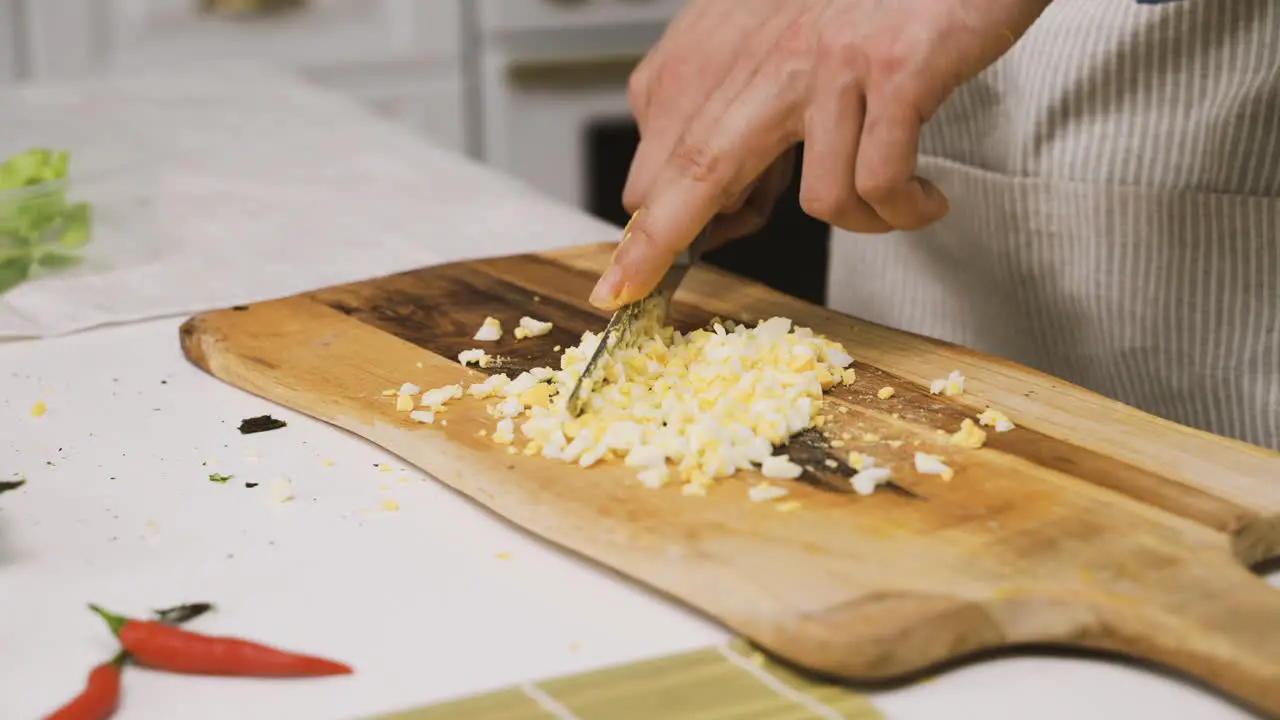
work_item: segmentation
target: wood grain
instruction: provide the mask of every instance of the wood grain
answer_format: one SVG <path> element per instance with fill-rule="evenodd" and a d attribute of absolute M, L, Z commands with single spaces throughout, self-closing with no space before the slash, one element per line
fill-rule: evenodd
<path fill-rule="evenodd" d="M 617 464 L 586 469 L 514 454 L 476 434 L 493 423 L 478 400 L 453 405 L 446 425 L 410 424 L 380 392 L 408 380 L 429 387 L 484 377 L 454 360 L 486 315 L 498 316 L 509 330 L 525 313 L 557 325 L 549 336 L 517 342 L 508 334 L 488 351 L 506 358 L 498 370 L 509 372 L 556 362 L 555 345 L 570 345 L 608 319 L 583 300 L 613 246 L 601 245 L 549 253 L 446 265 L 194 317 L 181 328 L 183 350 L 194 363 L 226 382 L 334 424 L 385 447 L 517 524 L 698 608 L 783 658 L 820 672 L 856 679 L 888 679 L 982 650 L 1028 644 L 1069 645 L 1144 658 L 1197 678 L 1280 718 L 1280 597 L 1244 567 L 1280 554 L 1280 454 L 1164 421 L 1035 371 L 966 349 L 850 318 L 709 268 L 695 268 L 676 298 L 674 322 L 686 330 L 715 316 L 750 321 L 781 314 L 842 342 L 855 355 L 859 381 L 830 395 L 832 429 L 851 438 L 836 450 L 816 434 L 792 442 L 791 451 L 812 467 L 789 487 L 803 509 L 789 514 L 746 499 L 747 473 L 724 481 L 703 498 L 684 497 L 677 488 L 645 489 Z M 971 452 L 949 447 L 945 435 L 989 405 L 1008 413 L 1020 427 Z M 894 468 L 898 487 L 865 498 L 848 492 L 848 451 L 868 451 Z M 916 449 L 943 455 L 958 473 L 951 483 L 913 473 L 910 460 Z M 966 395 L 951 399 L 928 394 L 928 382 L 955 369 L 967 375 Z M 898 390 L 887 402 L 874 396 L 886 384 Z"/>

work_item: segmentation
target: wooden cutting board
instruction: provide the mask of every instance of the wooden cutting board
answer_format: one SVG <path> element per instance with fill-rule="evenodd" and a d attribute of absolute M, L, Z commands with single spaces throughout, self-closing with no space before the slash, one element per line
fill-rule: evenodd
<path fill-rule="evenodd" d="M 554 346 L 576 344 L 583 330 L 601 330 L 607 318 L 584 301 L 614 246 L 600 245 L 539 254 L 446 265 L 192 317 L 181 329 L 182 349 L 195 364 L 226 382 L 358 434 L 392 451 L 518 525 L 696 607 L 788 661 L 824 673 L 852 679 L 892 679 L 985 650 L 1024 645 L 1064 645 L 1119 653 L 1171 667 L 1280 718 L 1280 596 L 1246 567 L 1280 554 L 1280 454 L 1169 423 L 1011 362 L 850 318 L 713 269 L 697 267 L 681 288 L 672 316 L 686 330 L 717 316 L 750 322 L 780 314 L 841 342 L 854 354 L 859 380 L 830 394 L 832 430 L 853 437 L 837 450 L 809 440 L 790 449 L 815 470 L 785 484 L 803 507 L 791 513 L 748 500 L 746 488 L 760 477 L 746 473 L 722 482 L 701 498 L 682 495 L 678 485 L 646 490 L 618 463 L 588 469 L 508 452 L 477 432 L 493 426 L 482 401 L 469 398 L 452 404 L 446 425 L 412 423 L 381 392 L 409 380 L 425 388 L 483 378 L 455 361 L 487 314 L 500 318 L 508 332 L 490 351 L 514 359 L 497 370 L 510 373 L 555 362 Z M 1005 412 L 1019 425 L 976 451 L 949 447 L 943 434 L 989 406 Z M 864 451 L 893 466 L 897 484 L 864 498 L 849 491 L 848 451 Z M 914 450 L 940 454 L 958 471 L 951 482 L 912 471 Z M 523 314 L 556 323 L 550 335 L 516 343 L 509 332 Z M 952 398 L 930 395 L 928 384 L 954 370 L 968 377 L 965 394 Z M 875 396 L 883 385 L 897 389 L 888 401 Z"/>

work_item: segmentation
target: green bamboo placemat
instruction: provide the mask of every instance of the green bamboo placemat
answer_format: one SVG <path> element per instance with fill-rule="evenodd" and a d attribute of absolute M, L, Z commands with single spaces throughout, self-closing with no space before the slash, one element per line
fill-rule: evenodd
<path fill-rule="evenodd" d="M 740 638 L 724 645 L 579 674 L 517 685 L 484 694 L 384 716 L 375 720 L 656 720 L 883 720 L 883 716 L 861 695 L 845 687 L 813 680 L 765 657 Z"/>

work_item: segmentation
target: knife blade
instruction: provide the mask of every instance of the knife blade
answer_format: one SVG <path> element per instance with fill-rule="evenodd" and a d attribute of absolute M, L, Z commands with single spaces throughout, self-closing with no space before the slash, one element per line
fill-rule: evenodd
<path fill-rule="evenodd" d="M 709 240 L 709 224 L 695 238 L 673 263 L 650 294 L 615 311 L 604 331 L 599 342 L 574 386 L 566 403 L 566 409 L 573 418 L 580 415 L 604 365 L 605 359 L 616 352 L 639 344 L 644 338 L 653 336 L 664 326 L 668 317 L 673 296 L 690 269 L 705 251 Z"/>

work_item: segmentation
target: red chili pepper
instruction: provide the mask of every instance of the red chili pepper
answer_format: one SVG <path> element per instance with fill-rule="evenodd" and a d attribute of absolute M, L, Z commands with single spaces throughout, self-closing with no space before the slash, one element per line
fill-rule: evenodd
<path fill-rule="evenodd" d="M 198 674 L 273 677 L 301 677 L 349 674 L 354 671 L 349 666 L 327 659 L 284 651 L 237 638 L 203 635 L 153 621 L 140 621 L 115 615 L 91 604 L 92 609 L 104 618 L 125 649 L 136 663 L 153 668 L 174 672 Z"/>
<path fill-rule="evenodd" d="M 119 703 L 122 668 L 129 655 L 122 649 L 109 661 L 96 666 L 91 672 L 81 693 L 48 716 L 44 720 L 105 720 L 113 715 Z M 209 603 L 196 603 L 156 611 L 156 615 L 162 622 L 178 624 L 194 619 L 214 608 Z"/>
<path fill-rule="evenodd" d="M 98 665 L 91 672 L 81 693 L 57 710 L 47 716 L 46 720 L 105 720 L 113 715 L 119 703 L 121 671 L 127 654 L 122 651 L 109 661 Z"/>

